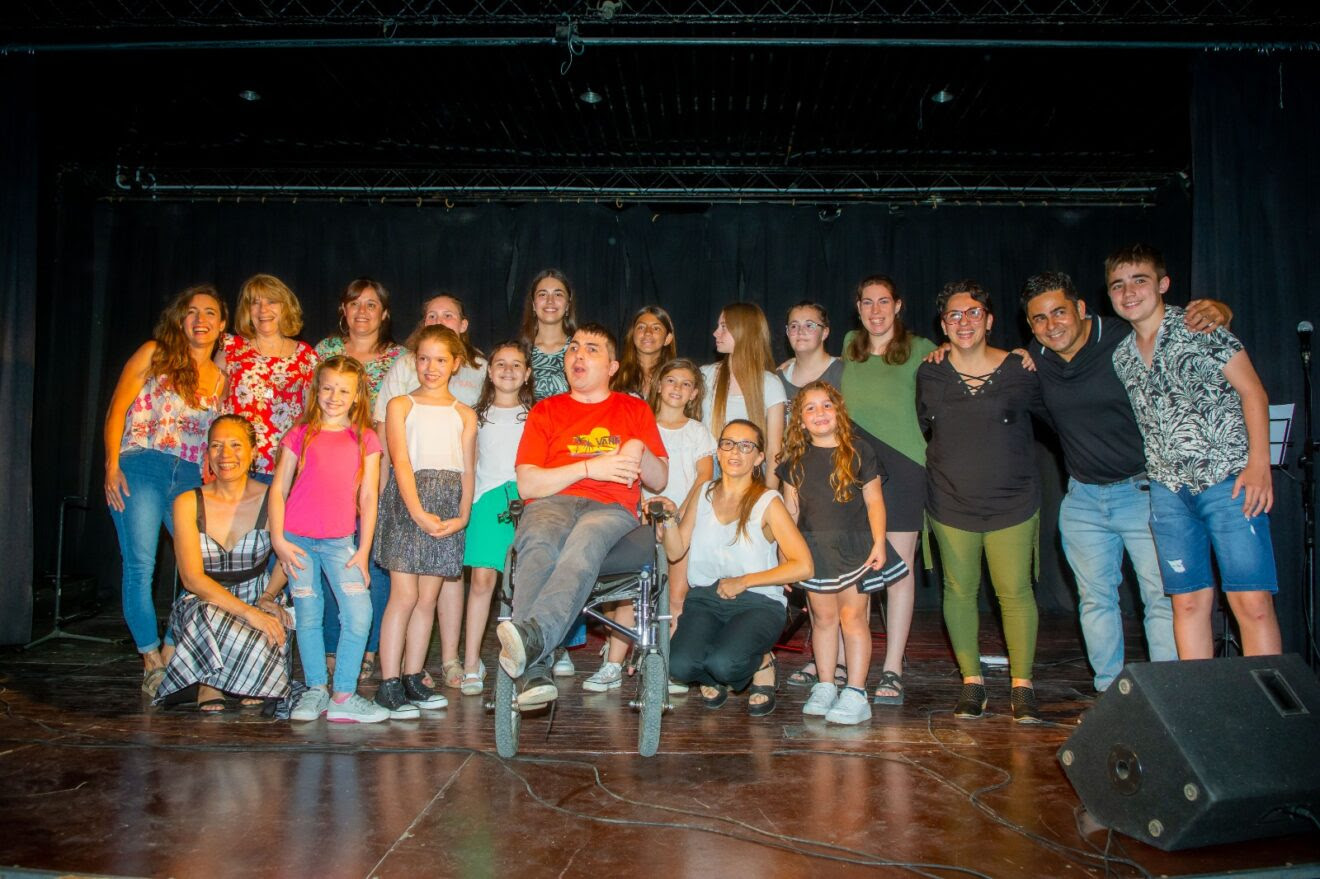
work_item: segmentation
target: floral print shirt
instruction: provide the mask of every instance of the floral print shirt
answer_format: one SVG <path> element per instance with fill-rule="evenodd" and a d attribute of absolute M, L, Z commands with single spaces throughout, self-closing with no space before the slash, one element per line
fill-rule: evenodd
<path fill-rule="evenodd" d="M 364 364 L 368 380 L 371 398 L 369 402 L 373 411 L 377 394 L 384 378 L 395 361 L 406 350 L 401 344 L 391 344 L 370 361 Z M 316 345 L 315 352 L 321 360 L 345 354 L 345 340 L 338 336 L 330 336 Z"/>
<path fill-rule="evenodd" d="M 1191 332 L 1184 324 L 1184 308 L 1166 305 L 1149 368 L 1145 365 L 1137 348 L 1135 332 L 1117 346 L 1113 356 L 1114 368 L 1127 390 L 1144 440 L 1148 476 L 1171 490 L 1186 486 L 1195 494 L 1221 482 L 1246 467 L 1248 442 L 1241 398 L 1222 373 L 1224 366 L 1243 346 L 1235 336 L 1221 327 L 1208 334 Z"/>
<path fill-rule="evenodd" d="M 241 336 L 226 334 L 223 340 L 226 373 L 229 379 L 229 388 L 224 410 L 245 417 L 254 427 L 257 440 L 253 462 L 258 473 L 273 474 L 280 439 L 303 413 L 317 364 L 317 356 L 311 346 L 296 340 L 294 353 L 286 357 L 268 357 L 259 353 L 254 346 Z"/>
<path fill-rule="evenodd" d="M 120 448 L 121 452 L 137 449 L 165 452 L 192 463 L 201 463 L 207 444 L 207 433 L 213 420 L 220 413 L 221 399 L 219 387 L 210 395 L 199 394 L 197 407 L 192 407 L 173 388 L 167 376 L 148 376 L 128 411 Z"/>

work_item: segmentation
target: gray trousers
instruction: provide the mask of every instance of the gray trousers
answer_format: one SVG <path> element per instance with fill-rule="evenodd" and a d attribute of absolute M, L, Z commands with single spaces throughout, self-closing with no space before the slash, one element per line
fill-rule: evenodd
<path fill-rule="evenodd" d="M 563 639 L 585 605 L 604 558 L 617 541 L 637 526 L 637 518 L 622 506 L 568 495 L 554 495 L 529 502 L 522 516 L 515 537 L 517 557 L 513 596 L 513 618 L 515 622 L 536 621 L 542 630 L 545 647 L 540 656 L 526 658 L 529 666 L 546 657 Z"/>

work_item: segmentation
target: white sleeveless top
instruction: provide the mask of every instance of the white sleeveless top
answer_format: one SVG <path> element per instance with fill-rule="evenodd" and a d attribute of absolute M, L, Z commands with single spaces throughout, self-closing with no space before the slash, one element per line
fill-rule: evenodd
<path fill-rule="evenodd" d="M 693 514 L 697 516 L 689 552 L 688 581 L 693 588 L 713 585 L 715 581 L 770 569 L 778 565 L 777 543 L 766 540 L 763 531 L 763 518 L 771 502 L 780 496 L 776 490 L 767 490 L 758 499 L 750 514 L 745 536 L 737 536 L 737 519 L 724 525 L 716 518 L 706 489 L 698 491 Z M 786 605 L 786 593 L 781 585 L 750 587 L 747 591 L 759 594 Z"/>
<path fill-rule="evenodd" d="M 430 470 L 444 470 L 460 472 L 465 470 L 462 444 L 463 420 L 457 410 L 457 403 L 446 405 L 424 405 L 415 400 L 405 419 L 406 442 L 413 471 Z"/>

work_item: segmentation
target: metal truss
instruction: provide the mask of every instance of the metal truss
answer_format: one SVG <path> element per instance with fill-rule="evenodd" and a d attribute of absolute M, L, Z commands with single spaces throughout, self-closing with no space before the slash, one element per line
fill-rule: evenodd
<path fill-rule="evenodd" d="M 1127 43 L 1135 47 L 1314 49 L 1320 28 L 1320 4 L 1266 2 L 1262 0 L 691 0 L 480 0 L 474 3 L 440 0 L 32 0 L 0 6 L 0 30 L 10 34 L 0 52 L 153 48 L 247 48 L 305 46 L 533 45 L 558 43 L 577 48 L 593 45 L 704 44 L 810 45 L 815 44 L 1056 46 Z"/>
<path fill-rule="evenodd" d="M 645 203 L 787 203 L 817 205 L 860 203 L 927 205 L 1057 204 L 1154 205 L 1158 191 L 1178 176 L 1167 172 L 1059 171 L 948 171 L 914 172 L 715 167 L 640 169 L 597 168 L 581 169 L 462 170 L 341 168 L 183 169 L 119 167 L 112 187 L 100 185 L 106 198 L 133 200 L 186 200 L 365 201 L 440 206 L 486 202 L 517 203 L 539 201 L 628 204 Z"/>

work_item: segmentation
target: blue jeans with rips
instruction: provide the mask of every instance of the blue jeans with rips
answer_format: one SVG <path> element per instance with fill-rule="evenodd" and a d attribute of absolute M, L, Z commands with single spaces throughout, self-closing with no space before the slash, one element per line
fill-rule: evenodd
<path fill-rule="evenodd" d="M 304 551 L 303 569 L 291 569 L 289 588 L 296 612 L 297 645 L 307 687 L 325 686 L 328 676 L 322 623 L 325 604 L 324 582 L 328 582 L 339 606 L 338 620 L 341 629 L 333 687 L 335 693 L 356 692 L 360 666 L 371 624 L 372 608 L 367 586 L 358 568 L 347 568 L 346 564 L 357 548 L 355 534 L 339 538 L 307 538 L 285 531 L 285 538 Z"/>

